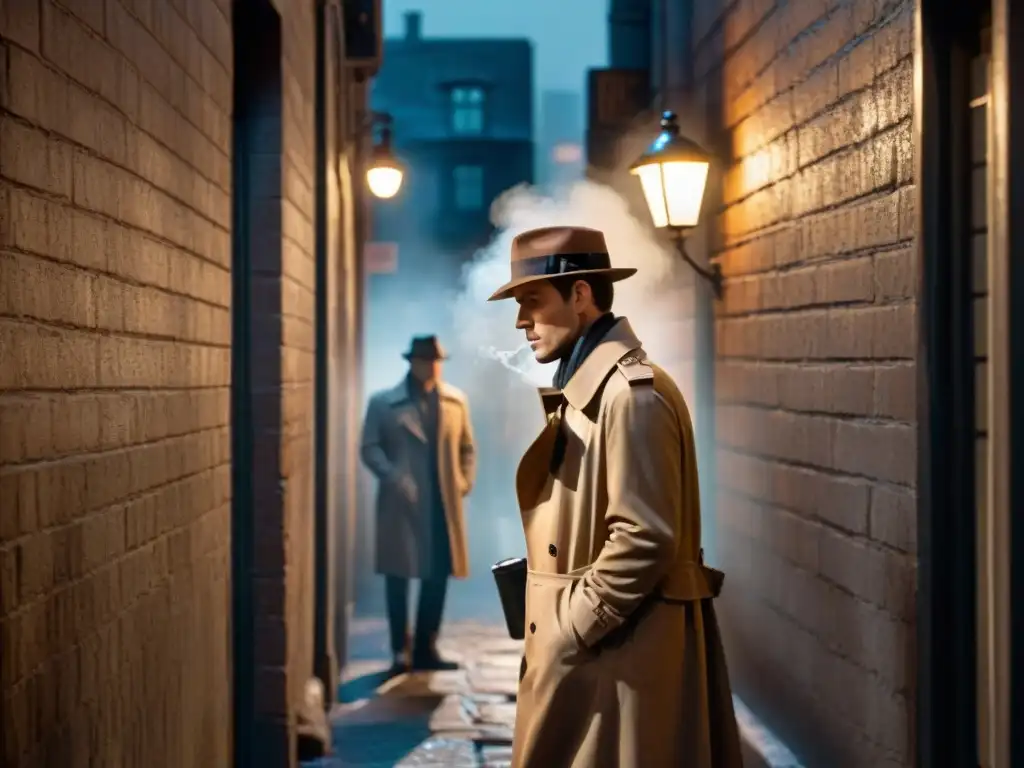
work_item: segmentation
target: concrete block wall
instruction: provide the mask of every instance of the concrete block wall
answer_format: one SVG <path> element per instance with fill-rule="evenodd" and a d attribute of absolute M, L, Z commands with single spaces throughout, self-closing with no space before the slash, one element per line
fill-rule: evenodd
<path fill-rule="evenodd" d="M 729 577 L 721 607 L 735 686 L 746 702 L 807 764 L 865 768 L 912 764 L 915 565 L 915 306 L 913 153 L 911 144 L 913 4 L 897 0 L 696 0 L 694 16 L 695 79 L 726 157 L 713 252 L 728 279 L 716 322 L 718 556 Z"/>
<path fill-rule="evenodd" d="M 231 0 L 0 0 L 0 628 L 4 765 L 229 765 L 231 744 L 230 623 L 230 470 L 232 31 Z M 269 480 L 261 505 L 263 564 L 257 590 L 261 666 L 255 705 L 265 717 L 259 736 L 269 765 L 293 761 L 294 706 L 313 667 L 312 455 L 314 314 L 314 2 L 280 0 L 282 50 L 279 160 L 261 180 L 263 201 L 281 212 L 259 234 L 279 255 L 253 280 L 257 364 L 268 363 L 254 402 L 263 408 L 253 474 Z"/>

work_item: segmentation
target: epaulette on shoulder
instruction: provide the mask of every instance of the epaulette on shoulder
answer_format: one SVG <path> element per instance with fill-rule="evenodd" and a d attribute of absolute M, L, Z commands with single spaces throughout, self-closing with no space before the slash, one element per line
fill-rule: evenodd
<path fill-rule="evenodd" d="M 646 362 L 645 357 L 642 353 L 631 352 L 619 360 L 616 364 L 619 371 L 627 380 L 630 386 L 641 384 L 651 384 L 654 380 L 654 369 Z"/>

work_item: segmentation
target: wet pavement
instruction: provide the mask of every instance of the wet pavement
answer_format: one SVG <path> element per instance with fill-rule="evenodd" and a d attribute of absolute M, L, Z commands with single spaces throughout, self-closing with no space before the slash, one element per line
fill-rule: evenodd
<path fill-rule="evenodd" d="M 350 635 L 350 658 L 339 691 L 339 702 L 331 712 L 333 752 L 330 758 L 307 764 L 323 768 L 418 768 L 429 766 L 452 768 L 496 768 L 510 766 L 516 689 L 523 643 L 509 639 L 503 626 L 465 621 L 447 624 L 437 645 L 443 656 L 461 664 L 459 671 L 405 674 L 388 680 L 385 671 L 389 663 L 384 620 L 358 619 Z"/>

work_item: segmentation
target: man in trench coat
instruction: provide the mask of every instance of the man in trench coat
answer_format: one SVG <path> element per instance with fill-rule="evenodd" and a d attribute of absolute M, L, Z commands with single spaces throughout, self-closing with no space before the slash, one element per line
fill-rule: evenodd
<path fill-rule="evenodd" d="M 426 670 L 452 669 L 458 666 L 439 657 L 435 642 L 441 623 L 449 577 L 468 577 L 468 558 L 462 500 L 472 489 L 475 476 L 475 449 L 466 397 L 461 391 L 441 380 L 441 365 L 446 355 L 435 336 L 415 337 L 405 357 L 411 363 L 408 375 L 394 387 L 371 396 L 361 439 L 362 460 L 379 481 L 376 511 L 376 568 L 385 578 L 388 616 L 395 674 L 410 668 Z M 408 634 L 408 585 L 413 577 L 421 580 L 414 640 Z"/>
<path fill-rule="evenodd" d="M 513 764 L 517 768 L 730 768 L 741 766 L 740 747 L 724 655 L 712 603 L 724 576 L 703 565 L 698 480 L 692 424 L 684 399 L 669 375 L 650 362 L 627 320 L 612 315 L 613 283 L 637 271 L 613 267 L 601 231 L 561 226 L 522 233 L 512 243 L 511 281 L 497 290 L 490 300 L 514 298 L 519 305 L 516 327 L 523 330 L 539 363 L 559 362 L 554 384 L 560 395 L 542 398 L 548 423 L 520 461 L 515 486 L 525 531 L 528 561 L 525 650 L 517 703 Z"/>

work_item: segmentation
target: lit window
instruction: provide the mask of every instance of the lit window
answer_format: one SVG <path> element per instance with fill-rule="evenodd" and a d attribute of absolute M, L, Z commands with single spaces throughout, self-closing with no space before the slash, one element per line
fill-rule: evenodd
<path fill-rule="evenodd" d="M 479 166 L 456 166 L 453 171 L 454 191 L 454 205 L 457 210 L 479 210 L 484 206 L 483 168 Z"/>
<path fill-rule="evenodd" d="M 478 135 L 483 132 L 485 95 L 483 89 L 479 87 L 455 87 L 451 91 L 452 129 L 454 133 L 462 135 Z"/>

